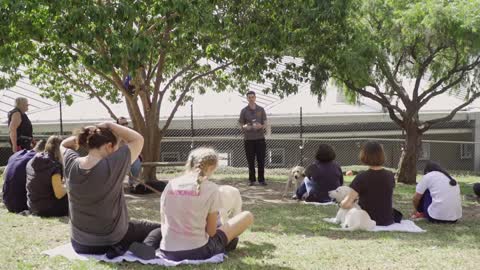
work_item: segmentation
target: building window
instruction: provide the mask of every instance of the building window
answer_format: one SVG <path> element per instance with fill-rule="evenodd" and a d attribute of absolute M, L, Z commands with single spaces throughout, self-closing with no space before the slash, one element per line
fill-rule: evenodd
<path fill-rule="evenodd" d="M 219 153 L 218 156 L 219 156 L 219 160 L 218 165 L 221 166 L 230 166 L 231 162 L 230 163 L 231 157 L 230 153 Z"/>
<path fill-rule="evenodd" d="M 178 162 L 180 161 L 180 157 L 179 152 L 162 152 L 161 155 L 161 161 L 164 162 Z"/>
<path fill-rule="evenodd" d="M 473 156 L 473 144 L 461 144 L 460 147 L 460 158 L 463 159 L 471 159 Z"/>
<path fill-rule="evenodd" d="M 278 166 L 282 166 L 285 165 L 285 150 L 283 149 L 269 149 L 268 156 L 268 160 L 270 165 Z"/>
<path fill-rule="evenodd" d="M 430 158 L 430 143 L 422 143 L 422 147 L 419 158 L 421 160 L 429 160 Z"/>

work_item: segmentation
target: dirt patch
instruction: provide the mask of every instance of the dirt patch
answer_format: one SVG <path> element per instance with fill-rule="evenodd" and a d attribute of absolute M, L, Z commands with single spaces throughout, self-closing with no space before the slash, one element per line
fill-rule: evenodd
<path fill-rule="evenodd" d="M 261 186 L 257 185 L 253 186 L 248 186 L 248 183 L 244 181 L 228 180 L 220 180 L 215 182 L 220 185 L 230 185 L 235 187 L 239 189 L 242 195 L 243 203 L 246 204 L 252 204 L 260 202 L 272 203 L 281 204 L 294 203 L 297 201 L 289 199 L 292 195 L 292 191 L 288 192 L 287 197 L 282 196 L 285 188 L 285 184 L 277 182 L 268 182 L 266 186 Z"/>

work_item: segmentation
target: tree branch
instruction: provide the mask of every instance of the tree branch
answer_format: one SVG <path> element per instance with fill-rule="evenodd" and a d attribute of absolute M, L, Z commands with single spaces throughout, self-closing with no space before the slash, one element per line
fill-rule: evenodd
<path fill-rule="evenodd" d="M 395 78 L 392 74 L 388 65 L 388 64 L 383 57 L 381 59 L 377 57 L 377 63 L 384 76 L 386 77 L 388 83 L 392 88 L 394 92 L 398 94 L 399 98 L 401 99 L 403 103 L 406 107 L 410 106 L 411 101 L 408 96 L 408 94 L 402 86 L 398 85 L 398 84 L 395 79 Z"/>
<path fill-rule="evenodd" d="M 450 112 L 447 116 L 439 118 L 426 121 L 425 121 L 423 125 L 424 127 L 419 129 L 419 131 L 423 133 L 424 132 L 428 130 L 432 126 L 439 123 L 446 122 L 452 120 L 456 113 L 467 106 L 471 104 L 476 98 L 480 97 L 480 92 L 476 92 L 478 93 L 473 94 L 466 102 L 458 106 Z"/>
<path fill-rule="evenodd" d="M 111 109 L 106 103 L 94 89 L 92 86 L 86 83 L 82 83 L 78 82 L 69 76 L 63 71 L 57 68 L 52 66 L 52 68 L 56 70 L 56 72 L 69 82 L 81 88 L 89 90 L 90 93 L 97 98 L 100 103 L 104 106 L 110 115 L 113 119 L 117 120 L 117 116 L 115 114 Z M 47 61 L 45 60 L 40 60 L 43 61 Z"/>
<path fill-rule="evenodd" d="M 178 108 L 183 101 L 184 98 L 189 91 L 192 84 L 199 79 L 205 77 L 214 73 L 219 70 L 223 69 L 229 66 L 234 62 L 232 61 L 228 62 L 215 68 L 209 71 L 195 76 L 187 83 L 182 92 L 170 114 L 165 124 L 162 128 L 161 133 L 164 134 L 173 119 L 174 116 Z"/>
<path fill-rule="evenodd" d="M 163 100 L 163 98 L 165 94 L 173 83 L 181 76 L 191 69 L 197 62 L 199 59 L 199 57 L 197 57 L 197 58 L 193 60 L 191 64 L 185 67 L 171 78 L 170 79 L 166 86 L 160 91 L 158 100 L 157 105 L 157 114 L 158 116 L 161 108 L 161 104 Z"/>
<path fill-rule="evenodd" d="M 480 56 L 470 64 L 462 66 L 459 69 L 457 64 L 443 77 L 436 82 L 426 90 L 419 96 L 419 100 L 421 100 L 421 106 L 425 105 L 431 98 L 445 92 L 447 90 L 453 86 L 459 83 L 464 77 L 467 72 L 472 70 L 477 67 L 480 63 Z M 461 72 L 459 76 L 455 81 L 444 87 L 440 90 L 436 92 L 435 91 L 438 87 L 450 78 L 456 73 Z"/>
<path fill-rule="evenodd" d="M 363 96 L 371 99 L 382 105 L 383 107 L 387 108 L 388 111 L 391 119 L 396 122 L 399 126 L 403 126 L 403 122 L 395 113 L 396 110 L 403 117 L 405 117 L 403 112 L 398 106 L 391 104 L 389 100 L 384 96 L 384 98 L 378 96 L 370 92 L 360 88 L 356 87 L 355 87 L 353 83 L 345 80 L 342 80 L 348 88 L 354 91 Z"/>
<path fill-rule="evenodd" d="M 447 47 L 441 46 L 433 50 L 429 50 L 431 53 L 421 64 L 418 71 L 416 80 L 413 91 L 412 99 L 413 103 L 418 101 L 418 92 L 421 81 L 428 67 L 433 60 L 440 51 L 446 48 Z"/>
<path fill-rule="evenodd" d="M 437 91 L 429 91 L 430 94 L 423 99 L 419 104 L 419 108 L 423 107 L 424 106 L 434 97 L 440 95 L 444 93 L 462 81 L 466 72 L 467 71 L 462 71 L 462 72 L 457 79 Z"/>

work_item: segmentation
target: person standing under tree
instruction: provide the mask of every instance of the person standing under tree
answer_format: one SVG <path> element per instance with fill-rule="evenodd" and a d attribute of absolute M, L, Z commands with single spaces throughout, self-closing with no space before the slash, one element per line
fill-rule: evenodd
<path fill-rule="evenodd" d="M 15 101 L 15 108 L 8 113 L 8 120 L 10 143 L 12 148 L 12 152 L 14 153 L 23 149 L 28 150 L 32 149 L 33 132 L 32 125 L 28 117 L 25 113 L 28 109 L 29 104 L 27 99 L 23 97 L 18 97 Z"/>
<path fill-rule="evenodd" d="M 258 165 L 258 180 L 259 184 L 265 186 L 266 185 L 264 174 L 265 157 L 266 147 L 265 136 L 264 132 L 267 125 L 267 120 L 264 108 L 256 104 L 256 95 L 254 91 L 249 91 L 247 94 L 248 106 L 242 109 L 240 114 L 239 123 L 244 135 L 244 140 L 245 150 L 249 171 L 249 185 L 251 186 L 255 185 L 256 180 L 255 175 L 255 157 Z"/>

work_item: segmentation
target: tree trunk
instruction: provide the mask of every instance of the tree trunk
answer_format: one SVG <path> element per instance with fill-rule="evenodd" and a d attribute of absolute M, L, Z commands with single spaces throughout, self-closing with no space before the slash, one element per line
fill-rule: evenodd
<path fill-rule="evenodd" d="M 416 184 L 417 166 L 417 162 L 421 149 L 421 140 L 422 134 L 418 130 L 416 126 L 411 126 L 406 129 L 406 136 L 405 145 L 400 159 L 397 177 L 398 182 L 409 184 Z"/>
<path fill-rule="evenodd" d="M 147 127 L 144 137 L 144 142 L 145 140 L 144 146 L 142 152 L 143 162 L 155 162 L 159 160 L 160 154 L 160 142 L 163 136 L 157 136 L 158 132 L 153 132 L 153 137 L 148 129 L 150 128 L 154 128 L 158 130 L 158 126 L 152 125 Z M 143 180 L 147 183 L 157 180 L 156 173 L 156 166 L 144 166 L 143 169 L 142 176 Z"/>

